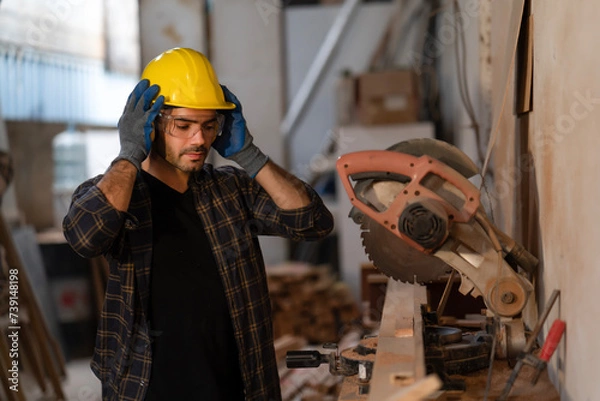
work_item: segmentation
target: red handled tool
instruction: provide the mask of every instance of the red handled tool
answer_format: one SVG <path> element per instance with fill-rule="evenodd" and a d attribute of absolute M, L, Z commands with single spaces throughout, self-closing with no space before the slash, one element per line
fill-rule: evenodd
<path fill-rule="evenodd" d="M 534 367 L 537 371 L 532 380 L 532 385 L 536 384 L 542 372 L 546 367 L 548 362 L 556 349 L 564 333 L 567 324 L 562 320 L 556 319 L 553 323 L 549 331 L 546 339 L 543 345 L 539 356 L 535 356 L 530 353 L 525 354 L 517 363 L 498 401 L 502 401 L 506 400 L 522 366 L 526 363 Z"/>
<path fill-rule="evenodd" d="M 533 366 L 536 367 L 537 371 L 535 376 L 532 381 L 532 384 L 536 384 L 542 371 L 545 369 L 547 364 L 557 347 L 564 333 L 567 324 L 562 320 L 556 319 L 553 324 L 544 343 L 537 361 Z"/>

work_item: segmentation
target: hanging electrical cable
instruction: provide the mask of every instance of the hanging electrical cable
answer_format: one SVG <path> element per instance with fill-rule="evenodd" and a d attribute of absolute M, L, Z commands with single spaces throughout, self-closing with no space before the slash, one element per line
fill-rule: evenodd
<path fill-rule="evenodd" d="M 455 59 L 457 72 L 460 97 L 464 107 L 471 122 L 471 126 L 474 131 L 478 161 L 481 166 L 484 161 L 484 155 L 481 148 L 482 144 L 481 133 L 480 128 L 469 92 L 467 72 L 465 28 L 461 15 L 461 9 L 457 0 L 453 0 L 454 12 L 454 18 L 455 22 L 454 26 L 457 40 L 454 47 L 455 51 Z"/>

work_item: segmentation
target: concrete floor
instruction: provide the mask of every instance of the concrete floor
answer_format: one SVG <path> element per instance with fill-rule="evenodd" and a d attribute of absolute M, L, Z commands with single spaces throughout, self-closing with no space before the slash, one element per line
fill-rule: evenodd
<path fill-rule="evenodd" d="M 63 382 L 63 389 L 68 401 L 101 401 L 101 385 L 90 369 L 88 359 L 70 361 L 67 365 L 67 377 Z M 521 372 L 515 383 L 510 399 L 512 401 L 558 401 L 560 397 L 553 385 L 549 382 L 547 371 L 543 372 L 537 385 L 533 387 L 529 382 L 533 376 L 534 369 L 526 365 Z M 466 381 L 468 391 L 459 393 L 453 392 L 447 393 L 446 400 L 475 401 L 483 400 L 486 379 L 487 369 L 465 376 L 459 377 Z M 496 361 L 494 365 L 494 371 L 490 396 L 494 399 L 499 395 L 512 371 L 507 365 L 505 361 Z M 51 395 L 43 395 L 32 378 L 24 373 L 21 377 L 23 390 L 27 401 L 53 401 L 56 399 Z M 347 399 L 365 400 L 367 396 Z M 323 374 L 328 375 L 327 369 L 325 365 Z M 0 399 L 5 399 L 0 390 Z M 345 399 L 343 389 L 341 399 Z"/>
<path fill-rule="evenodd" d="M 99 380 L 95 377 L 90 368 L 89 363 L 89 358 L 69 361 L 66 366 L 67 372 L 67 377 L 62 383 L 64 392 L 68 401 L 101 401 L 101 388 Z M 27 401 L 55 401 L 52 393 L 44 395 L 30 376 L 23 374 L 22 379 L 22 388 L 25 394 Z"/>

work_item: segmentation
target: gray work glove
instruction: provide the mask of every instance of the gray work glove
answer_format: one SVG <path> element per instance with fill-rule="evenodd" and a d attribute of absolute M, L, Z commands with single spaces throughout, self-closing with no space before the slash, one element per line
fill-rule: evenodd
<path fill-rule="evenodd" d="M 225 86 L 221 85 L 226 100 L 235 104 L 236 108 L 230 111 L 225 111 L 222 113 L 226 116 L 222 134 L 216 138 L 212 145 L 220 155 L 237 163 L 253 178 L 266 163 L 269 159 L 257 146 L 253 144 L 253 138 L 247 128 L 245 120 L 242 113 L 242 108 L 241 104 L 235 95 L 228 90 Z"/>
<path fill-rule="evenodd" d="M 141 164 L 147 156 L 150 150 L 153 138 L 153 122 L 162 107 L 164 100 L 164 96 L 160 95 L 152 105 L 153 100 L 159 92 L 159 87 L 156 85 L 149 86 L 149 81 L 145 78 L 137 84 L 127 101 L 124 111 L 119 121 L 118 126 L 121 149 L 119 154 L 115 161 L 124 159 L 129 161 L 136 166 L 138 170 L 141 170 Z"/>

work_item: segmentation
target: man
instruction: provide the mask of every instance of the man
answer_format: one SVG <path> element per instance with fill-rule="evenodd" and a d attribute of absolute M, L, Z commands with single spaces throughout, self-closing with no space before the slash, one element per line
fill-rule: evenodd
<path fill-rule="evenodd" d="M 268 159 L 254 144 L 245 122 L 239 100 L 225 87 L 221 87 L 209 62 L 202 54 L 190 49 L 176 48 L 161 54 L 146 66 L 140 82 L 131 94 L 119 123 L 120 153 L 105 174 L 85 182 L 75 191 L 70 209 L 63 223 L 65 236 L 73 248 L 85 258 L 103 254 L 111 266 L 105 301 L 98 329 L 92 369 L 102 382 L 104 400 L 277 400 L 281 398 L 273 346 L 271 312 L 263 261 L 256 234 L 278 235 L 297 240 L 311 240 L 324 237 L 332 230 L 332 216 L 312 189 Z M 214 168 L 204 163 L 211 146 L 223 156 L 237 162 L 245 171 L 231 167 Z"/>

